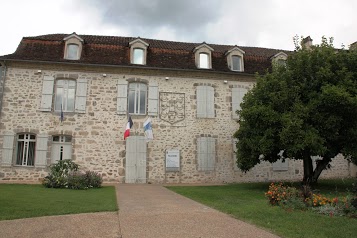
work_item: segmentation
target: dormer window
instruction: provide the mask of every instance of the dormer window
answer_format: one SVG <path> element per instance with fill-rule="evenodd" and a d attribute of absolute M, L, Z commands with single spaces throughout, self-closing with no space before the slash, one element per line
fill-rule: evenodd
<path fill-rule="evenodd" d="M 230 50 L 226 52 L 227 60 L 227 64 L 230 70 L 234 71 L 243 72 L 244 70 L 244 63 L 243 56 L 245 53 L 245 52 L 236 46 Z"/>
<path fill-rule="evenodd" d="M 242 71 L 241 68 L 242 62 L 242 58 L 241 56 L 233 55 L 232 58 L 232 70 L 235 71 Z"/>
<path fill-rule="evenodd" d="M 133 51 L 133 64 L 142 64 L 140 65 L 144 64 L 144 50 L 140 48 L 135 48 Z"/>
<path fill-rule="evenodd" d="M 134 40 L 130 42 L 129 41 L 130 51 L 130 60 L 131 64 L 144 65 L 148 64 L 147 63 L 147 49 L 149 45 L 149 44 L 139 38 L 138 38 Z"/>
<path fill-rule="evenodd" d="M 84 40 L 81 38 L 75 33 L 72 34 L 68 36 L 63 39 L 65 41 L 64 58 L 68 60 L 79 60 L 81 57 L 81 53 Z"/>
<path fill-rule="evenodd" d="M 208 69 L 209 67 L 209 55 L 206 53 L 200 53 L 199 56 L 199 68 Z"/>
<path fill-rule="evenodd" d="M 273 65 L 282 66 L 286 66 L 286 61 L 288 57 L 288 55 L 287 54 L 283 52 L 280 52 L 276 54 L 270 59 L 272 59 L 272 63 Z"/>
<path fill-rule="evenodd" d="M 79 59 L 78 55 L 79 47 L 77 44 L 68 44 L 67 47 L 67 55 L 66 59 L 77 60 Z"/>
<path fill-rule="evenodd" d="M 200 69 L 211 69 L 212 67 L 212 52 L 215 50 L 209 46 L 205 43 L 203 43 L 195 48 L 194 51 L 195 55 L 195 59 L 196 67 Z"/>

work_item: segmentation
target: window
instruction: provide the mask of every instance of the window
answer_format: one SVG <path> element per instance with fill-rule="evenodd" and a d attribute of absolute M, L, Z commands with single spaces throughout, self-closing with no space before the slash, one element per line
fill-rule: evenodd
<path fill-rule="evenodd" d="M 201 171 L 210 171 L 214 170 L 215 166 L 215 139 L 211 137 L 201 137 L 197 139 L 197 150 L 198 166 L 198 170 Z"/>
<path fill-rule="evenodd" d="M 200 53 L 199 56 L 199 68 L 201 68 L 208 69 L 209 67 L 209 58 L 208 54 L 204 53 Z"/>
<path fill-rule="evenodd" d="M 71 136 L 63 135 L 52 136 L 52 142 L 51 161 L 52 163 L 56 163 L 58 161 L 62 160 L 71 159 L 72 157 L 72 138 Z"/>
<path fill-rule="evenodd" d="M 241 110 L 241 104 L 243 101 L 244 96 L 248 91 L 248 89 L 244 88 L 232 88 L 232 118 L 235 119 L 239 119 L 239 117 L 237 113 L 238 110 Z"/>
<path fill-rule="evenodd" d="M 129 85 L 128 98 L 128 110 L 130 114 L 145 115 L 146 113 L 147 93 L 147 85 L 143 83 L 130 83 Z"/>
<path fill-rule="evenodd" d="M 130 60 L 131 64 L 147 65 L 146 64 L 147 60 L 147 53 L 149 45 L 149 44 L 138 37 L 139 38 L 132 40 L 134 41 L 129 42 L 130 52 Z"/>
<path fill-rule="evenodd" d="M 17 137 L 17 145 L 16 152 L 17 150 L 16 161 L 16 165 L 25 166 L 34 166 L 35 158 L 36 138 L 36 136 L 32 134 L 19 134 Z"/>
<path fill-rule="evenodd" d="M 232 57 L 232 70 L 235 71 L 243 71 L 241 70 L 242 66 L 241 68 L 242 62 L 242 57 L 240 56 L 235 55 L 233 56 Z"/>
<path fill-rule="evenodd" d="M 55 100 L 55 111 L 72 112 L 74 111 L 75 101 L 75 96 L 76 82 L 73 80 L 58 80 L 56 81 Z"/>
<path fill-rule="evenodd" d="M 134 52 L 133 59 L 133 64 L 144 64 L 144 50 L 139 48 L 136 48 L 132 51 Z"/>
<path fill-rule="evenodd" d="M 273 170 L 274 171 L 287 171 L 288 169 L 288 159 L 285 159 L 284 163 L 282 160 L 283 159 L 280 159 L 278 160 L 274 163 L 272 164 Z"/>
<path fill-rule="evenodd" d="M 277 65 L 282 66 L 284 66 L 285 68 L 286 64 L 286 60 L 282 59 L 277 59 L 279 60 L 276 60 Z"/>
<path fill-rule="evenodd" d="M 236 46 L 233 47 L 224 54 L 227 56 L 227 64 L 229 69 L 233 71 L 243 72 L 244 70 L 244 60 L 243 60 L 245 52 L 243 50 Z"/>
<path fill-rule="evenodd" d="M 197 86 L 197 118 L 213 118 L 215 117 L 214 104 L 214 88 L 210 86 Z"/>
<path fill-rule="evenodd" d="M 67 47 L 67 54 L 66 59 L 74 60 L 78 60 L 80 58 L 78 57 L 79 46 L 76 44 L 68 44 Z"/>

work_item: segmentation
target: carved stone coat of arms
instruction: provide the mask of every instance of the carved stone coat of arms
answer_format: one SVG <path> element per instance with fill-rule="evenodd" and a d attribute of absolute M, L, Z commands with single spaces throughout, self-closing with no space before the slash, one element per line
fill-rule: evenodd
<path fill-rule="evenodd" d="M 182 93 L 160 92 L 160 118 L 164 121 L 168 122 L 172 124 L 182 121 L 185 117 L 185 95 L 186 94 Z"/>

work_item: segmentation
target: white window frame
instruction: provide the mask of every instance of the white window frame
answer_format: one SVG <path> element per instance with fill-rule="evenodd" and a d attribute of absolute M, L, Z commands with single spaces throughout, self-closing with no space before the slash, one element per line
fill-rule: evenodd
<path fill-rule="evenodd" d="M 144 65 L 145 53 L 145 49 L 139 48 L 134 48 L 133 51 L 133 64 Z M 136 52 L 141 52 L 140 61 L 134 56 L 136 56 Z"/>
<path fill-rule="evenodd" d="M 195 63 L 197 68 L 200 69 L 212 69 L 212 53 L 214 50 L 214 49 L 205 43 L 202 43 L 202 44 L 194 48 L 193 53 L 194 51 L 195 57 Z M 202 63 L 201 56 L 202 54 L 206 54 L 207 56 L 207 67 L 201 67 L 204 66 L 200 63 Z"/>
<path fill-rule="evenodd" d="M 232 62 L 232 66 L 231 70 L 234 71 L 236 71 L 241 72 L 242 70 L 242 65 L 243 67 L 242 61 L 243 63 L 243 57 L 240 55 L 232 55 L 231 58 Z M 239 62 L 238 63 L 240 64 L 236 65 L 234 64 L 234 60 L 232 60 L 236 57 L 239 58 Z"/>
<path fill-rule="evenodd" d="M 78 60 L 81 58 L 81 54 L 83 46 L 84 40 L 75 33 L 72 34 L 68 36 L 63 39 L 65 41 L 64 58 L 64 59 L 71 60 Z M 77 52 L 75 57 L 69 57 L 69 46 L 71 45 L 77 45 Z"/>
<path fill-rule="evenodd" d="M 131 64 L 142 65 L 146 65 L 147 63 L 147 55 L 149 44 L 141 39 L 139 38 L 137 38 L 130 42 L 129 41 L 130 53 L 130 62 Z M 135 60 L 134 53 L 135 49 L 139 49 L 143 50 L 143 58 L 141 63 L 137 63 Z"/>
<path fill-rule="evenodd" d="M 76 88 L 77 84 L 76 80 L 66 79 L 58 79 L 56 80 L 55 91 L 54 110 L 54 111 L 59 112 L 61 111 L 66 112 L 74 112 L 76 109 Z M 68 103 L 68 96 L 70 91 L 74 91 L 73 98 L 73 103 L 72 108 L 74 109 L 69 110 Z M 62 97 L 58 99 L 58 92 L 59 88 L 63 90 Z M 61 106 L 60 108 L 57 104 L 57 100 L 61 100 Z M 74 84 L 70 85 L 70 82 L 74 82 Z"/>
<path fill-rule="evenodd" d="M 80 46 L 78 44 L 70 43 L 72 44 L 67 44 L 66 59 L 73 60 L 78 60 L 79 58 L 79 52 Z M 71 55 L 71 49 L 74 50 L 74 49 L 72 49 L 74 46 L 76 47 L 75 50 L 76 50 L 75 54 Z"/>
<path fill-rule="evenodd" d="M 147 110 L 148 90 L 148 85 L 144 83 L 140 83 L 134 82 L 133 83 L 129 83 L 128 90 L 128 113 L 132 115 L 145 115 L 147 114 Z M 144 113 L 140 113 L 142 105 L 140 105 L 141 98 L 142 96 L 141 92 L 145 92 L 145 96 Z M 134 106 L 133 111 L 129 111 L 131 110 L 130 105 L 132 98 L 131 100 L 130 96 L 133 91 L 134 93 Z M 133 85 L 135 85 L 134 89 L 133 86 Z M 143 88 L 141 87 L 145 87 L 145 89 Z"/>
<path fill-rule="evenodd" d="M 72 155 L 72 136 L 66 135 L 56 135 L 52 137 L 52 142 L 51 159 L 51 163 L 55 163 L 60 160 L 71 159 L 71 156 L 68 158 L 68 156 L 66 156 L 66 153 Z M 55 153 L 59 153 L 59 159 L 57 160 L 55 156 Z M 54 139 L 58 138 L 58 141 Z"/>
<path fill-rule="evenodd" d="M 20 133 L 22 134 L 17 134 L 16 143 L 16 156 L 15 165 L 17 166 L 34 167 L 35 165 L 36 145 L 36 136 L 35 134 L 27 133 Z M 22 137 L 23 135 L 23 138 L 19 138 Z"/>
<path fill-rule="evenodd" d="M 200 53 L 199 54 L 199 68 L 202 69 L 207 69 L 211 68 L 208 66 L 210 65 L 209 62 L 210 57 L 208 53 L 202 53 L 204 52 Z"/>
<path fill-rule="evenodd" d="M 197 165 L 198 171 L 214 171 L 216 162 L 216 151 L 215 147 L 216 141 L 214 138 L 210 137 L 201 137 L 197 139 Z"/>

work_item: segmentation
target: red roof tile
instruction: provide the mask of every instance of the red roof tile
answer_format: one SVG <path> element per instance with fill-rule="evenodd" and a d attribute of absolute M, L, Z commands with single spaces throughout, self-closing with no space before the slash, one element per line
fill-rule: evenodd
<path fill-rule="evenodd" d="M 39 61 L 64 62 L 80 63 L 114 65 L 130 65 L 130 51 L 129 42 L 138 38 L 135 37 L 100 36 L 90 35 L 77 35 L 84 40 L 84 43 L 80 60 L 76 61 L 64 59 L 64 52 L 65 42 L 62 40 L 69 35 L 65 34 L 51 34 L 31 37 L 24 37 L 20 43 L 16 51 L 12 54 L 0 57 L 0 59 L 28 60 Z M 196 69 L 193 49 L 203 43 L 195 43 L 179 42 L 140 38 L 149 44 L 147 52 L 147 67 L 153 67 L 175 69 Z M 257 72 L 264 73 L 266 69 L 271 68 L 271 57 L 280 52 L 291 53 L 291 52 L 282 50 L 254 47 L 237 46 L 245 52 L 244 59 L 245 73 L 253 73 Z M 233 45 L 223 45 L 211 44 L 205 43 L 214 49 L 212 56 L 212 71 L 231 72 L 227 65 L 225 53 L 234 47 Z"/>

